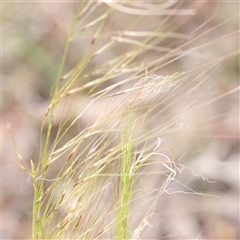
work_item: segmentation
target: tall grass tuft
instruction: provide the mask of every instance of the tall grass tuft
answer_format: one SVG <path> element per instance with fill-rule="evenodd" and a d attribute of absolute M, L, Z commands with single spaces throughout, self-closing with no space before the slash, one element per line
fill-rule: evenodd
<path fill-rule="evenodd" d="M 222 61 L 237 55 L 234 51 L 225 55 L 206 59 L 200 49 L 213 45 L 221 38 L 226 39 L 228 35 L 203 43 L 199 41 L 215 29 L 204 30 L 204 25 L 213 18 L 206 19 L 197 29 L 185 32 L 181 29 L 189 19 L 201 9 L 202 5 L 186 2 L 148 2 L 82 1 L 77 7 L 76 15 L 69 33 L 56 82 L 52 92 L 52 97 L 41 127 L 40 154 L 38 164 L 31 162 L 31 174 L 33 181 L 34 199 L 32 217 L 32 239 L 141 239 L 154 227 L 150 220 L 155 210 L 158 199 L 164 194 L 182 193 L 199 194 L 207 197 L 211 194 L 198 193 L 191 189 L 171 191 L 171 184 L 175 182 L 176 175 L 181 174 L 185 167 L 181 162 L 174 159 L 174 151 L 170 146 L 162 145 L 161 139 L 164 135 L 187 130 L 186 116 L 204 106 L 224 97 L 224 95 L 219 95 L 198 103 L 198 98 L 205 97 L 200 94 L 186 103 L 176 117 L 169 117 L 168 109 L 173 104 L 185 99 L 198 88 L 205 85 L 213 72 L 217 70 Z M 84 56 L 72 69 L 67 72 L 65 66 L 71 43 L 85 37 Z M 198 64 L 193 67 L 182 68 L 178 61 L 188 57 L 198 60 Z M 147 186 L 144 182 L 157 174 L 162 178 L 157 188 Z M 194 175 L 210 182 L 207 178 L 192 171 Z M 236 88 L 226 93 L 237 92 Z"/>

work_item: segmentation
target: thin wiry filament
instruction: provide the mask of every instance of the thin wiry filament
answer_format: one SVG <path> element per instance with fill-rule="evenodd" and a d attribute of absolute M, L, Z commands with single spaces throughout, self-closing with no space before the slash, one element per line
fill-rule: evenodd
<path fill-rule="evenodd" d="M 172 78 L 176 77 L 183 73 L 181 73 L 176 72 L 178 73 L 176 73 L 172 75 L 167 75 L 167 76 L 151 74 L 148 76 L 141 78 L 139 82 L 137 82 L 134 86 L 134 93 L 130 99 L 130 103 L 134 105 L 143 102 L 147 102 L 151 99 L 154 99 L 157 95 L 159 93 L 168 91 L 172 86 L 176 85 L 177 81 L 172 82 Z"/>

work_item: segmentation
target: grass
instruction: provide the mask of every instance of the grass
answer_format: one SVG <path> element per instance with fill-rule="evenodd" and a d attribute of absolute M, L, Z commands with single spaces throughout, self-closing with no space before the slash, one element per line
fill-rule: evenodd
<path fill-rule="evenodd" d="M 41 126 L 40 156 L 37 164 L 31 161 L 31 171 L 22 166 L 32 176 L 34 196 L 32 216 L 32 239 L 138 239 L 151 228 L 151 216 L 154 212 L 158 200 L 163 193 L 173 194 L 177 192 L 210 196 L 210 194 L 198 193 L 191 189 L 171 192 L 170 186 L 175 180 L 175 176 L 182 173 L 184 166 L 174 158 L 174 150 L 161 145 L 161 136 L 179 131 L 179 125 L 183 132 L 187 130 L 186 117 L 197 109 L 210 104 L 238 90 L 236 89 L 194 105 L 200 95 L 186 104 L 177 116 L 169 119 L 167 111 L 171 105 L 188 96 L 207 81 L 222 61 L 236 55 L 238 52 L 231 52 L 225 56 L 204 61 L 189 70 L 177 69 L 167 74 L 160 74 L 163 69 L 189 54 L 202 61 L 201 48 L 217 43 L 218 39 L 192 47 L 191 45 L 209 33 L 205 30 L 196 36 L 196 30 L 187 34 L 178 31 L 186 20 L 186 16 L 194 14 L 198 9 L 192 9 L 191 6 L 183 8 L 179 2 L 174 10 L 166 6 L 162 11 L 151 8 L 147 2 L 142 8 L 125 6 L 120 3 L 107 3 L 98 2 L 81 2 L 69 33 L 50 103 Z M 67 73 L 63 75 L 68 53 L 76 34 L 80 32 L 82 37 L 88 31 L 94 33 L 84 57 Z M 161 186 L 158 190 L 149 188 L 147 192 L 140 188 L 146 178 L 155 174 L 154 169 L 162 178 Z M 125 17 L 124 12 L 133 14 L 130 24 L 119 30 L 113 25 L 115 16 Z M 135 216 L 135 212 L 147 205 L 149 207 L 139 219 Z M 79 128 L 85 117 L 90 112 L 91 117 L 83 129 Z M 111 59 L 103 55 L 110 49 L 117 55 Z M 152 21 L 151 16 L 163 14 L 161 21 Z M 103 61 L 92 68 L 91 62 L 97 58 Z M 171 40 L 177 42 L 174 47 L 165 42 Z M 209 180 L 193 171 L 194 176 L 200 177 L 205 181 Z M 145 196 L 157 192 L 150 200 Z M 73 107 L 74 96 L 80 96 Z M 159 116 L 162 124 L 156 123 Z M 100 109 L 100 113 L 95 113 Z"/>

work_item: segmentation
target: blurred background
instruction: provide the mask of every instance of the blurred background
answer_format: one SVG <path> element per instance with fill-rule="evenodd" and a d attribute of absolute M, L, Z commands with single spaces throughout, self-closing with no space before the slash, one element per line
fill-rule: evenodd
<path fill-rule="evenodd" d="M 220 198 L 180 194 L 169 195 L 165 194 L 160 198 L 152 224 L 154 228 L 147 228 L 147 239 L 239 239 L 239 91 L 234 92 L 216 100 L 215 98 L 237 88 L 239 77 L 239 57 L 236 53 L 239 49 L 239 3 L 227 1 L 219 2 L 206 1 L 189 3 L 187 1 L 182 5 L 188 9 L 197 9 L 196 15 L 180 17 L 172 16 L 167 23 L 178 26 L 177 31 L 183 34 L 195 33 L 199 35 L 211 31 L 187 46 L 191 51 L 186 55 L 162 68 L 160 74 L 166 75 L 193 69 L 206 61 L 217 59 L 224 59 L 217 69 L 207 76 L 199 77 L 199 82 L 204 79 L 204 83 L 182 99 L 168 106 L 174 99 L 170 96 L 166 102 L 167 110 L 164 116 L 175 119 L 183 109 L 202 105 L 185 117 L 178 120 L 179 126 L 187 129 L 178 133 L 168 133 L 163 138 L 163 144 L 174 149 L 175 157 L 187 166 L 218 183 L 210 184 L 186 170 L 178 179 L 196 191 L 219 196 Z M 1 230 L 3 239 L 31 239 L 31 213 L 33 197 L 32 180 L 15 162 L 19 158 L 15 146 L 17 146 L 23 160 L 28 166 L 31 159 L 38 161 L 39 149 L 40 125 L 50 101 L 51 90 L 56 79 L 68 33 L 75 15 L 78 3 L 62 2 L 2 2 L 2 9 L 2 107 L 2 161 L 1 165 L 2 169 L 1 183 L 2 189 Z M 90 29 L 83 33 L 77 31 L 67 56 L 64 73 L 70 71 L 83 57 L 92 40 L 94 29 Z M 133 15 L 114 14 L 110 16 L 111 30 L 123 29 L 133 21 Z M 88 68 L 92 68 L 103 62 L 119 55 L 124 48 L 111 48 L 101 56 L 92 60 Z M 163 20 L 165 16 L 149 16 L 147 21 L 139 22 L 139 26 L 147 26 Z M 179 45 L 181 40 L 167 40 L 161 42 L 161 47 L 175 47 Z M 153 120 L 152 124 L 158 125 L 162 120 L 161 115 Z M 181 90 L 174 98 L 185 94 L 186 89 L 182 86 Z M 84 128 L 90 116 L 86 115 L 82 123 Z M 161 178 L 155 176 L 153 180 L 161 185 Z M 104 107 L 99 104 L 96 110 L 100 111 Z M 108 84 L 118 82 L 116 78 L 111 80 Z M 108 6 L 103 5 L 100 11 Z M 197 53 L 201 57 L 193 57 Z"/>

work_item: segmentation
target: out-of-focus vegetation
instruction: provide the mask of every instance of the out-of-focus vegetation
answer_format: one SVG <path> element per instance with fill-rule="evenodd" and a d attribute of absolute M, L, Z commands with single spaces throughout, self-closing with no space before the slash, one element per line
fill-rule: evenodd
<path fill-rule="evenodd" d="M 56 236 L 60 239 L 71 237 L 104 239 L 123 236 L 136 239 L 239 239 L 239 175 L 238 171 L 239 149 L 239 94 L 238 90 L 239 68 L 239 5 L 235 2 L 186 1 L 166 2 L 158 12 L 155 2 L 135 2 L 113 5 L 92 3 L 44 2 L 3 2 L 2 7 L 2 57 L 2 100 L 3 148 L 2 161 L 2 239 L 30 239 L 34 228 L 39 222 L 31 209 L 44 199 L 34 197 L 33 184 L 37 183 L 43 194 L 54 185 L 54 179 L 58 179 L 52 199 L 48 200 L 54 206 L 54 198 L 59 199 L 58 204 L 64 203 L 55 216 L 50 214 L 42 231 L 49 236 Z M 65 188 L 65 172 L 60 172 L 68 154 L 57 155 L 68 141 L 83 131 L 96 131 L 101 128 L 102 132 L 94 138 L 90 138 L 81 146 L 76 143 L 77 152 L 73 154 L 75 160 L 81 155 L 71 167 L 73 179 L 72 184 L 97 173 L 102 175 L 76 190 L 75 195 L 82 194 L 83 198 L 78 202 L 79 214 L 83 216 L 78 226 L 76 216 L 69 215 L 78 230 L 65 233 L 60 233 L 69 222 L 61 222 L 68 207 L 69 186 Z M 57 80 L 65 45 L 76 15 L 77 25 L 68 51 L 57 90 L 63 94 L 54 95 L 54 86 Z M 41 136 L 41 125 L 52 98 L 62 101 L 51 123 L 45 122 Z M 41 171 L 40 161 L 49 161 L 51 156 L 54 162 L 43 177 Z M 59 128 L 64 132 L 80 113 L 81 117 L 57 143 Z M 52 128 L 46 155 L 44 158 L 44 146 L 49 123 Z M 176 163 L 175 170 L 178 174 L 171 180 L 171 168 L 165 156 Z M 31 169 L 31 159 L 37 174 L 30 176 L 17 165 Z M 149 87 L 166 79 L 152 99 L 154 91 Z M 79 207 L 88 195 L 91 200 L 82 213 Z M 47 205 L 44 201 L 37 211 L 43 212 Z M 83 113 L 84 108 L 92 99 L 94 103 Z M 78 162 L 88 159 L 92 160 L 85 166 Z M 145 87 L 149 88 L 139 93 L 134 88 Z M 132 168 L 137 178 L 129 178 Z M 84 70 L 78 75 L 78 66 L 84 66 Z M 203 177 L 216 182 L 211 184 Z M 173 15 L 175 9 L 183 9 Z M 70 206 L 76 200 L 72 196 Z M 144 14 L 150 6 L 149 15 Z M 114 220 L 120 224 L 110 225 Z M 121 223 L 125 228 L 124 233 L 121 229 Z M 88 9 L 83 17 L 84 7 Z M 115 155 L 109 155 L 113 148 Z M 121 163 L 127 167 L 121 169 Z M 134 158 L 136 165 L 131 165 Z M 59 178 L 59 171 L 64 177 Z M 164 15 L 158 14 L 167 10 Z M 131 13 L 123 13 L 128 9 Z M 108 92 L 110 86 L 115 87 Z"/>

